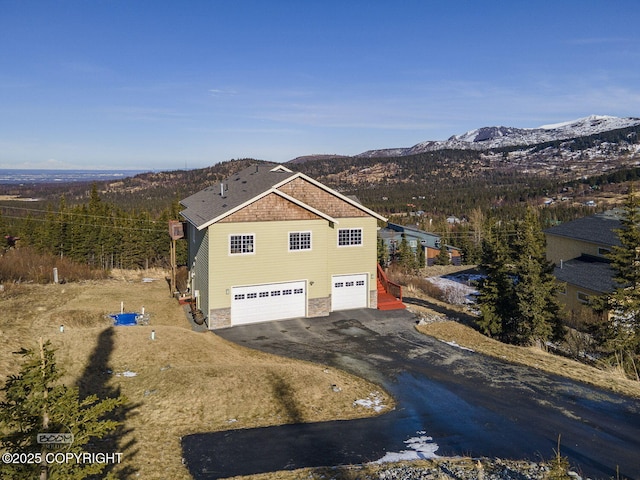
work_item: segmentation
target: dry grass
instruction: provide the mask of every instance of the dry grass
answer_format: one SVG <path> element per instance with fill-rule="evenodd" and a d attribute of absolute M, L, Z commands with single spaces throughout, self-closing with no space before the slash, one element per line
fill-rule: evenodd
<path fill-rule="evenodd" d="M 417 326 L 420 332 L 445 341 L 454 341 L 460 345 L 484 354 L 516 363 L 533 367 L 554 374 L 569 378 L 626 395 L 640 398 L 640 383 L 625 378 L 623 374 L 613 369 L 603 370 L 560 356 L 549 353 L 534 347 L 519 347 L 503 343 L 485 336 L 471 327 L 475 319 L 464 306 L 451 305 L 428 296 L 421 289 L 410 286 L 407 290 L 408 301 L 417 300 L 409 306 L 411 310 L 426 318 L 446 317 L 457 321 L 438 321 Z M 440 267 L 439 275 L 459 271 L 461 267 Z"/>
<path fill-rule="evenodd" d="M 132 441 L 132 446 L 123 452 L 127 466 L 137 469 L 140 478 L 191 478 L 181 462 L 180 437 L 189 433 L 292 423 L 354 418 L 372 415 L 371 410 L 353 406 L 353 401 L 367 396 L 379 387 L 335 369 L 261 353 L 232 344 L 209 332 L 197 333 L 192 331 L 181 307 L 171 297 L 162 271 L 138 273 L 116 271 L 112 280 L 60 285 L 12 285 L 0 293 L 3 311 L 0 324 L 3 347 L 0 353 L 0 382 L 19 368 L 20 359 L 10 353 L 22 347 L 34 347 L 39 336 L 50 340 L 55 348 L 58 364 L 66 370 L 65 383 L 79 385 L 83 392 L 120 392 L 126 395 L 132 408 L 125 421 L 127 432 L 119 441 L 120 446 Z M 124 302 L 126 311 L 139 311 L 143 305 L 150 316 L 149 326 L 113 327 L 105 315 L 120 311 L 120 302 Z M 134 377 L 121 376 L 124 371 L 136 372 Z M 392 399 L 384 395 L 385 405 L 393 405 Z M 156 278 L 153 282 L 142 282 L 143 277 Z M 341 392 L 333 392 L 333 384 L 340 386 Z M 155 342 L 150 339 L 151 330 L 155 330 Z M 64 334 L 58 327 L 65 325 Z"/>

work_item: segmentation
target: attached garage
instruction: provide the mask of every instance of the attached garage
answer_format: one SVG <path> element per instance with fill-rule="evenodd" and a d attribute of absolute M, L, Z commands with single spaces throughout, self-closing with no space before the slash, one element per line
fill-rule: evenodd
<path fill-rule="evenodd" d="M 366 308 L 368 305 L 368 291 L 367 282 L 368 274 L 355 274 L 351 275 L 340 275 L 332 276 L 331 299 L 331 307 L 332 311 L 360 308 Z"/>
<path fill-rule="evenodd" d="M 297 281 L 295 282 L 279 283 L 247 286 L 233 287 L 231 293 L 231 325 L 239 325 L 306 316 L 306 281 Z"/>

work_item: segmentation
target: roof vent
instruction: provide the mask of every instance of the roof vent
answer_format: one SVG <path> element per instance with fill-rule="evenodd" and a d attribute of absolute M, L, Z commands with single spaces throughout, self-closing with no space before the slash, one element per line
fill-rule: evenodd
<path fill-rule="evenodd" d="M 221 182 L 220 185 L 220 196 L 223 198 L 225 198 L 225 187 L 224 183 Z"/>

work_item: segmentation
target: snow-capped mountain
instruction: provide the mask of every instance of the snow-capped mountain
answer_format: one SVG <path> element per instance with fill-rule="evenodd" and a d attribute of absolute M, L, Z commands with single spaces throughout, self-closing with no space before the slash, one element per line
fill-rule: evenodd
<path fill-rule="evenodd" d="M 609 131 L 640 125 L 640 118 L 632 117 L 621 118 L 610 116 L 592 115 L 587 117 L 571 121 L 531 128 L 520 128 L 499 126 L 485 127 L 469 131 L 460 135 L 455 135 L 444 141 L 427 141 L 416 144 L 412 147 L 377 150 L 373 150 L 361 153 L 356 157 L 382 157 L 411 155 L 429 151 L 448 149 L 462 149 L 485 150 L 505 147 L 533 145 L 553 141 L 583 137 Z"/>

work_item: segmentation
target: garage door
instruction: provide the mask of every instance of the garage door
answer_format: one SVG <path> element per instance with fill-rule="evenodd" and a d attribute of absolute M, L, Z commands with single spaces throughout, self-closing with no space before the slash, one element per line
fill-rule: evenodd
<path fill-rule="evenodd" d="M 304 317 L 306 313 L 306 290 L 304 281 L 237 287 L 232 287 L 231 308 L 231 321 L 232 325 L 262 322 L 297 317 Z"/>
<path fill-rule="evenodd" d="M 367 274 L 358 274 L 354 275 L 341 275 L 332 277 L 332 298 L 331 296 L 332 311 L 359 308 L 366 308 L 368 304 Z"/>

